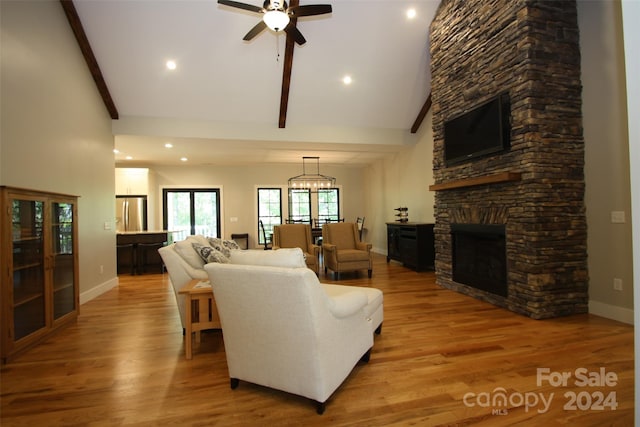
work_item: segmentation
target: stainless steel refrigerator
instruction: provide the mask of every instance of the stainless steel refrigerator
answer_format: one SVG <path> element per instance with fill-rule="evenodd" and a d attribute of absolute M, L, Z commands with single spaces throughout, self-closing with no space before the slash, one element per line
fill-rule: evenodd
<path fill-rule="evenodd" d="M 121 232 L 142 231 L 147 230 L 147 200 L 146 196 L 136 196 L 132 197 L 128 196 L 116 196 L 116 231 Z"/>

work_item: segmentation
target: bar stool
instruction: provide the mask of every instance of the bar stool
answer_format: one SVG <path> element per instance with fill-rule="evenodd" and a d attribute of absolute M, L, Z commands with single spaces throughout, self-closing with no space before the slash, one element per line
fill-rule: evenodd
<path fill-rule="evenodd" d="M 136 262 L 135 257 L 136 253 L 135 249 L 134 244 L 121 244 L 117 246 L 117 260 L 124 260 L 128 259 L 129 261 L 128 265 L 123 263 L 117 262 L 117 274 L 124 274 L 124 270 L 128 268 L 131 275 L 135 275 L 135 266 Z"/>
<path fill-rule="evenodd" d="M 138 261 L 138 274 L 142 274 L 147 272 L 147 267 L 152 266 L 159 266 L 159 273 L 163 273 L 164 267 L 162 260 L 157 250 L 165 245 L 161 242 L 156 243 L 138 243 L 137 253 Z"/>

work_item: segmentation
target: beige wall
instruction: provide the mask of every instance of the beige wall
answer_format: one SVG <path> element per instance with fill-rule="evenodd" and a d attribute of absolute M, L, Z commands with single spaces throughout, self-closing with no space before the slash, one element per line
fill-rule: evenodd
<path fill-rule="evenodd" d="M 112 227 L 114 206 L 113 139 L 110 119 L 100 98 L 60 5 L 58 1 L 1 1 L 0 5 L 1 21 L 1 112 L 0 183 L 4 185 L 78 195 L 80 282 L 81 302 L 91 298 L 97 292 L 117 284 L 115 257 L 115 235 L 113 230 L 104 230 L 104 223 L 108 222 Z"/>
<path fill-rule="evenodd" d="M 586 150 L 585 163 L 586 193 L 590 287 L 590 312 L 632 323 L 633 315 L 633 268 L 632 259 L 629 151 L 627 131 L 624 59 L 620 2 L 590 1 L 578 1 L 578 14 L 581 37 L 583 99 L 583 125 Z M 625 212 L 626 224 L 611 223 L 611 211 Z M 613 290 L 613 278 L 622 279 L 623 291 Z"/>

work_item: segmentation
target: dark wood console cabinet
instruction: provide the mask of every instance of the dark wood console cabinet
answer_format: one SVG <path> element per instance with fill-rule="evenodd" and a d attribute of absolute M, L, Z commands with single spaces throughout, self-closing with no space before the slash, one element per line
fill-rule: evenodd
<path fill-rule="evenodd" d="M 404 266 L 419 271 L 434 269 L 435 254 L 434 239 L 434 224 L 420 223 L 413 223 L 409 222 L 403 223 L 395 222 L 397 223 L 387 223 L 387 237 L 388 243 L 387 262 L 394 260 L 402 262 Z"/>

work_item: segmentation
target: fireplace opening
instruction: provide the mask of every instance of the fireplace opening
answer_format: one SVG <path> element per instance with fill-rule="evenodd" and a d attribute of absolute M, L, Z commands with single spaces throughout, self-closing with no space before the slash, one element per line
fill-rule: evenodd
<path fill-rule="evenodd" d="M 507 297 L 508 293 L 507 278 L 506 245 L 505 225 L 465 224 L 451 224 L 452 244 L 452 278 L 455 282 L 466 285 L 500 296 Z"/>

